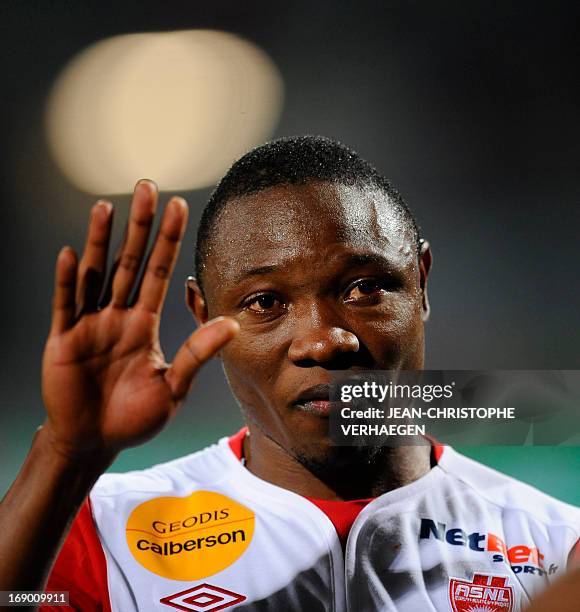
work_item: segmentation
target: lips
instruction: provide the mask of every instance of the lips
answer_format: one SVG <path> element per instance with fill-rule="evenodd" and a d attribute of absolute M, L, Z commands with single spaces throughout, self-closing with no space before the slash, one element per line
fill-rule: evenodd
<path fill-rule="evenodd" d="M 319 384 L 306 389 L 299 394 L 292 403 L 292 406 L 305 412 L 322 417 L 328 417 L 331 411 L 333 403 L 329 400 L 330 394 L 330 384 Z"/>

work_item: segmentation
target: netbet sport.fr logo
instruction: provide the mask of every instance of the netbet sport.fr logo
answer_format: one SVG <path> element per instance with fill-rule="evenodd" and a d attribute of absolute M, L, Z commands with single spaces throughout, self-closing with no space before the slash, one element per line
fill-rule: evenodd
<path fill-rule="evenodd" d="M 421 522 L 419 538 L 426 539 L 433 538 L 451 545 L 467 547 L 474 551 L 492 553 L 492 561 L 500 563 L 507 561 L 510 565 L 513 572 L 517 574 L 521 573 L 542 576 L 555 573 L 559 568 L 552 563 L 546 570 L 543 566 L 544 556 L 537 547 L 531 547 L 523 545 L 518 545 L 508 548 L 501 538 L 491 533 L 481 533 L 477 532 L 469 533 L 460 528 L 451 528 L 447 529 L 446 524 L 423 518 Z"/>

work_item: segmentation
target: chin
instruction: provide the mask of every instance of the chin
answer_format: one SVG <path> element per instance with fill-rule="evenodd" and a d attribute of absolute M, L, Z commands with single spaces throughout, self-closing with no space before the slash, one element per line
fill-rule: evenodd
<path fill-rule="evenodd" d="M 303 444 L 292 448 L 292 453 L 296 459 L 310 471 L 322 480 L 338 476 L 342 479 L 347 479 L 360 475 L 368 470 L 382 458 L 386 451 L 386 447 L 374 446 L 339 446 L 333 445 L 328 436 L 314 444 Z"/>

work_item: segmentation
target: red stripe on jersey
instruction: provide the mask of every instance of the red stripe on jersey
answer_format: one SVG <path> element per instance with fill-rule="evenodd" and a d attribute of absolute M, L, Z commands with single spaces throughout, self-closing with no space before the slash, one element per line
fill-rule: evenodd
<path fill-rule="evenodd" d="M 88 497 L 83 504 L 71 527 L 50 574 L 46 590 L 53 591 L 69 591 L 69 598 L 71 609 L 81 612 L 111 612 L 108 590 L 106 561 L 103 549 L 96 530 Z M 63 612 L 63 607 L 41 606 L 40 611 L 45 612 Z"/>
<path fill-rule="evenodd" d="M 444 446 L 440 443 L 433 437 L 429 435 L 422 436 L 427 440 L 428 440 L 431 445 L 431 462 L 432 466 L 436 465 L 439 461 L 444 451 Z"/>
<path fill-rule="evenodd" d="M 244 439 L 247 434 L 248 430 L 248 426 L 244 426 L 246 427 L 241 428 L 237 433 L 228 438 L 228 442 L 231 449 L 235 456 L 241 461 L 243 456 L 243 443 Z"/>
<path fill-rule="evenodd" d="M 444 446 L 433 439 L 431 439 L 432 449 L 432 454 L 434 461 L 435 465 L 439 462 L 444 451 Z"/>
<path fill-rule="evenodd" d="M 374 498 L 343 501 L 335 501 L 305 497 L 320 509 L 330 519 L 334 526 L 344 549 L 352 526 L 357 517 L 367 504 L 371 502 Z"/>

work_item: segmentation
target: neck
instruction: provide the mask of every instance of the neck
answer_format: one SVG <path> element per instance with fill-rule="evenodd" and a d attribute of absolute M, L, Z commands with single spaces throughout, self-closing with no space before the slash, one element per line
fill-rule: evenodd
<path fill-rule="evenodd" d="M 357 449 L 350 447 L 331 447 L 326 457 L 314 459 L 303 457 L 284 448 L 250 423 L 249 430 L 250 434 L 244 439 L 243 450 L 247 468 L 257 477 L 303 496 L 320 499 L 341 501 L 376 497 L 388 491 L 396 489 L 411 483 L 425 475 L 431 468 L 431 446 L 422 446 L 381 447 L 376 449 Z"/>

